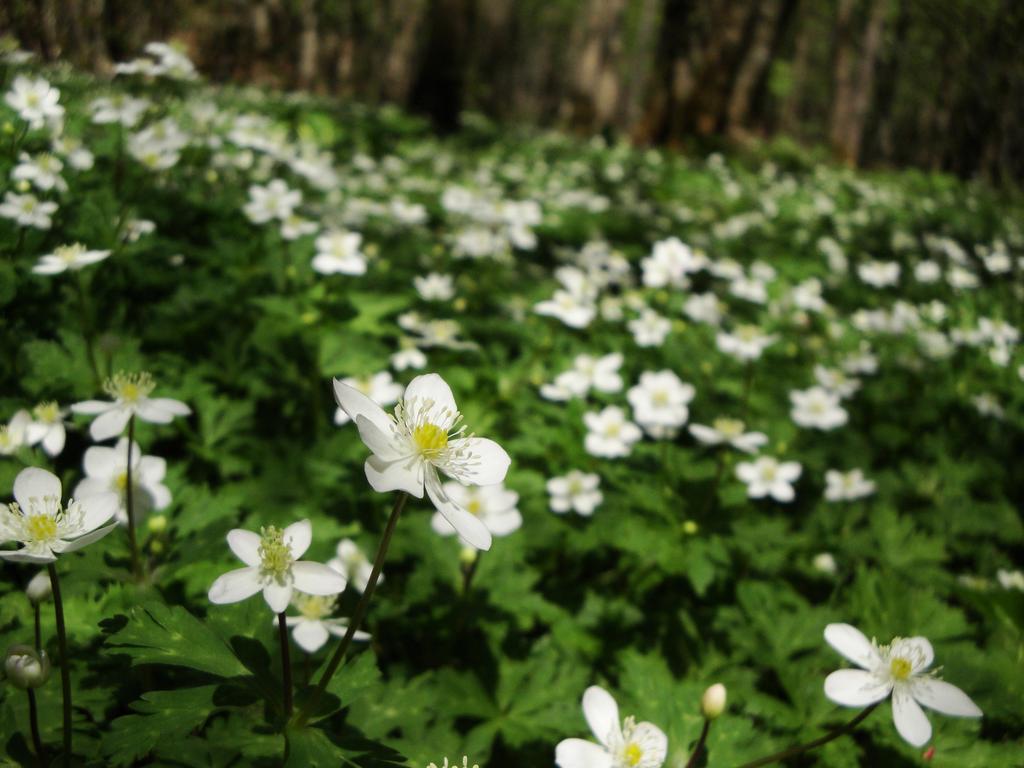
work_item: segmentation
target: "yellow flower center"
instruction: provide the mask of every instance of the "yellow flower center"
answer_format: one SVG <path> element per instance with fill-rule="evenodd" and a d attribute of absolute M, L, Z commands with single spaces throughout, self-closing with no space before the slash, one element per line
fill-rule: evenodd
<path fill-rule="evenodd" d="M 50 516 L 45 514 L 34 514 L 28 516 L 25 525 L 25 529 L 33 541 L 49 541 L 57 537 L 57 520 Z"/>
<path fill-rule="evenodd" d="M 302 593 L 297 593 L 294 602 L 296 607 L 304 618 L 313 621 L 318 621 L 330 615 L 334 610 L 336 603 L 336 598 L 332 596 L 319 596 Z"/>
<path fill-rule="evenodd" d="M 897 680 L 903 681 L 910 677 L 912 670 L 912 665 L 910 661 L 902 657 L 896 657 L 891 660 L 890 668 L 892 676 Z"/>
<path fill-rule="evenodd" d="M 725 437 L 730 438 L 738 437 L 743 433 L 744 423 L 738 419 L 722 418 L 716 418 L 713 423 L 713 428 Z"/>
<path fill-rule="evenodd" d="M 471 514 L 475 515 L 479 515 L 482 510 L 482 505 L 479 500 L 474 498 L 467 504 L 466 508 Z"/>
<path fill-rule="evenodd" d="M 635 743 L 630 743 L 624 751 L 624 758 L 629 766 L 637 766 L 640 762 L 643 756 L 643 750 Z"/>
<path fill-rule="evenodd" d="M 46 402 L 38 405 L 32 410 L 38 421 L 52 423 L 58 421 L 60 413 L 58 404 L 55 402 Z"/>
<path fill-rule="evenodd" d="M 122 371 L 109 378 L 104 384 L 103 389 L 114 399 L 134 404 L 148 396 L 155 387 L 155 382 L 150 373 L 142 372 L 129 374 Z"/>
<path fill-rule="evenodd" d="M 415 444 L 421 454 L 428 456 L 436 455 L 446 447 L 448 443 L 448 433 L 440 427 L 431 423 L 426 423 L 416 427 L 413 431 L 412 437 Z"/>
<path fill-rule="evenodd" d="M 659 390 L 654 393 L 652 397 L 652 402 L 655 406 L 664 407 L 668 405 L 669 401 L 668 393 L 663 390 Z"/>
<path fill-rule="evenodd" d="M 289 572 L 293 561 L 290 547 L 283 539 L 283 531 L 274 526 L 261 528 L 261 541 L 258 551 L 261 561 L 260 567 L 262 575 L 281 583 Z"/>
<path fill-rule="evenodd" d="M 127 472 L 122 472 L 116 477 L 114 481 L 114 485 L 117 491 L 123 494 L 127 488 Z"/>

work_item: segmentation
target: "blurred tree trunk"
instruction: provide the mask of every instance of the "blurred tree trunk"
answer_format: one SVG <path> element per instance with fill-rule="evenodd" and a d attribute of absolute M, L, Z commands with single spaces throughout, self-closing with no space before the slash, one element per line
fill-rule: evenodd
<path fill-rule="evenodd" d="M 661 21 L 646 108 L 638 124 L 634 126 L 632 135 L 635 141 L 643 143 L 666 142 L 679 134 L 682 120 L 681 111 L 683 98 L 688 93 L 692 77 L 687 57 L 689 52 L 688 37 L 691 16 L 695 5 L 694 0 L 664 0 L 661 12 Z"/>
<path fill-rule="evenodd" d="M 610 125 L 620 97 L 620 82 L 618 74 L 619 59 L 622 52 L 621 28 L 627 0 L 590 0 L 586 5 L 584 18 L 578 21 L 574 38 L 569 44 L 574 63 L 574 75 L 569 84 L 560 112 L 561 118 L 575 127 L 601 131 Z"/>
<path fill-rule="evenodd" d="M 296 85 L 301 89 L 310 90 L 320 82 L 318 67 L 320 44 L 318 32 L 318 22 L 316 10 L 316 0 L 299 0 L 298 7 L 299 25 L 298 58 L 296 69 Z"/>
<path fill-rule="evenodd" d="M 783 17 L 783 0 L 762 0 L 755 20 L 752 38 L 746 52 L 740 63 L 729 99 L 726 112 L 725 129 L 732 138 L 741 138 L 750 132 L 749 120 L 756 87 L 761 81 L 772 58 L 774 44 L 778 36 L 780 21 Z"/>
<path fill-rule="evenodd" d="M 465 74 L 464 62 L 471 21 L 471 0 L 431 0 L 428 7 L 424 57 L 419 67 L 410 96 L 410 104 L 414 109 L 430 116 L 438 129 L 447 132 L 457 128 L 463 105 Z"/>
<path fill-rule="evenodd" d="M 813 28 L 807 13 L 802 13 L 807 9 L 802 5 L 797 7 L 794 15 L 798 18 L 794 53 L 791 66 L 789 88 L 780 110 L 779 127 L 781 131 L 791 134 L 799 134 L 802 108 L 809 73 L 813 32 Z"/>

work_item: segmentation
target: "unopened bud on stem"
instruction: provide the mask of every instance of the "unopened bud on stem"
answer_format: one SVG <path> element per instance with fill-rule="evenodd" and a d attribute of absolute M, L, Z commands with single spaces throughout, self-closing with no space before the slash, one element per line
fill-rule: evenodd
<path fill-rule="evenodd" d="M 26 588 L 26 595 L 32 604 L 37 605 L 50 599 L 52 595 L 52 587 L 49 574 L 45 570 L 39 572 L 31 579 Z"/>
<path fill-rule="evenodd" d="M 4 677 L 15 687 L 22 690 L 39 687 L 46 683 L 50 676 L 51 666 L 45 651 L 38 651 L 30 646 L 22 645 L 16 645 L 8 648 L 4 661 Z"/>
<path fill-rule="evenodd" d="M 717 683 L 706 689 L 701 699 L 701 709 L 704 717 L 708 720 L 713 720 L 720 716 L 725 710 L 727 694 L 725 686 L 721 683 Z"/>

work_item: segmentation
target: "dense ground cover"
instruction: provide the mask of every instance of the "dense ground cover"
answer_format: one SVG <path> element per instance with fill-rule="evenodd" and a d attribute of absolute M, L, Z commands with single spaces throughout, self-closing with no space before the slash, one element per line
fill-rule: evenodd
<path fill-rule="evenodd" d="M 111 82 L 5 59 L 0 224 L 0 338 L 1 494 L 9 502 L 24 467 L 46 468 L 62 478 L 64 498 L 115 500 L 121 524 L 134 518 L 135 564 L 127 524 L 57 561 L 66 620 L 76 764 L 277 765 L 285 753 L 281 649 L 273 613 L 262 597 L 212 605 L 211 584 L 240 563 L 226 543 L 228 532 L 312 523 L 308 560 L 333 563 L 349 582 L 338 603 L 294 595 L 292 631 L 291 664 L 300 710 L 338 641 L 323 642 L 323 619 L 355 612 L 393 500 L 367 485 L 363 430 L 337 412 L 331 378 L 344 379 L 390 409 L 416 375 L 436 371 L 451 387 L 469 432 L 497 441 L 513 460 L 501 490 L 448 492 L 495 533 L 486 553 L 459 545 L 427 499 L 411 499 L 397 525 L 364 631 L 318 705 L 314 728 L 286 728 L 291 765 L 419 765 L 465 754 L 483 766 L 551 765 L 563 739 L 591 737 L 579 701 L 592 684 L 612 692 L 623 714 L 655 724 L 667 737 L 666 766 L 685 766 L 702 727 L 700 697 L 710 683 L 725 683 L 729 701 L 697 762 L 732 767 L 820 735 L 858 714 L 825 697 L 823 680 L 846 663 L 822 637 L 827 624 L 848 623 L 877 639 L 928 637 L 943 675 L 984 711 L 982 720 L 928 713 L 934 734 L 894 726 L 887 702 L 848 735 L 790 764 L 1016 766 L 1024 746 L 1024 588 L 1019 459 L 1024 411 L 1024 358 L 1017 347 L 1024 297 L 1020 200 L 940 176 L 840 171 L 782 144 L 753 158 L 690 158 L 556 135 L 500 130 L 478 118 L 445 141 L 398 111 L 197 85 L 176 53 L 156 49 L 149 65 L 134 64 Z M 25 588 L 41 566 L 11 560 L 0 565 L 0 640 L 32 646 L 36 614 Z M 8 664 L 0 737 L 10 761 L 35 765 L 23 673 Z M 61 685 L 57 669 L 36 689 L 41 741 L 50 760 L 62 752 Z M 25 501 L 0 521 L 8 557 L 18 543 L 54 541 Z M 628 730 L 614 758 L 563 759 L 563 766 L 660 765 L 656 735 L 630 752 Z M 36 579 L 41 644 L 59 661 L 53 605 Z M 99 399 L 133 407 L 158 400 L 131 420 L 72 405 Z M 886 675 L 906 683 L 896 643 Z M 131 481 L 125 475 L 128 430 L 137 443 Z"/>

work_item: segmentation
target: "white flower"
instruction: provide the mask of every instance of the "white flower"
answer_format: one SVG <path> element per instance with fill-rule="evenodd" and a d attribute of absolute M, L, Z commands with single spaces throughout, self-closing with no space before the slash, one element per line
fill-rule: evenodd
<path fill-rule="evenodd" d="M 901 268 L 897 262 L 887 262 L 871 260 L 857 266 L 857 273 L 861 280 L 869 285 L 878 288 L 892 286 L 898 284 Z"/>
<path fill-rule="evenodd" d="M 352 540 L 346 538 L 339 542 L 336 549 L 336 557 L 328 562 L 328 566 L 339 572 L 347 581 L 361 593 L 365 591 L 372 571 L 372 563 Z M 382 572 L 378 575 L 378 583 L 384 580 L 384 576 Z"/>
<path fill-rule="evenodd" d="M 828 552 L 822 552 L 813 557 L 812 564 L 815 569 L 827 575 L 835 575 L 837 571 L 837 564 L 833 555 Z"/>
<path fill-rule="evenodd" d="M 914 273 L 915 279 L 919 282 L 927 284 L 936 282 L 940 279 L 942 275 L 940 266 L 937 262 L 929 260 L 925 260 L 917 263 L 914 268 Z"/>
<path fill-rule="evenodd" d="M 439 767 L 442 768 L 470 768 L 467 756 L 464 756 L 461 766 L 455 763 L 449 764 L 448 758 L 444 758 L 443 765 Z M 436 764 L 432 762 L 426 768 L 439 768 Z M 479 768 L 478 764 L 474 764 L 471 768 Z"/>
<path fill-rule="evenodd" d="M 971 401 L 979 414 L 1001 420 L 1005 418 L 1005 411 L 993 393 L 985 392 L 972 397 Z"/>
<path fill-rule="evenodd" d="M 791 296 L 794 306 L 800 309 L 810 312 L 823 312 L 826 308 L 826 303 L 822 297 L 822 283 L 816 278 L 810 278 L 796 285 L 791 292 Z"/>
<path fill-rule="evenodd" d="M 1017 570 L 1012 571 L 1004 569 L 998 569 L 996 573 L 996 578 L 1001 587 L 1007 590 L 1016 589 L 1024 592 L 1024 572 Z"/>
<path fill-rule="evenodd" d="M 298 611 L 299 616 L 286 616 L 286 626 L 292 627 L 292 636 L 298 646 L 308 653 L 315 653 L 328 641 L 331 635 L 343 637 L 349 627 L 343 618 L 330 618 L 337 605 L 337 598 L 332 595 L 322 595 L 308 594 L 295 589 L 291 598 L 291 605 Z M 371 636 L 365 632 L 357 630 L 353 635 L 353 639 L 359 641 L 369 640 Z"/>
<path fill-rule="evenodd" d="M 767 290 L 765 284 L 760 280 L 744 276 L 742 276 L 731 281 L 729 287 L 730 294 L 747 301 L 759 304 L 763 304 L 767 302 L 768 298 Z"/>
<path fill-rule="evenodd" d="M 392 416 L 388 416 L 381 407 L 356 389 L 335 379 L 334 388 L 338 404 L 356 423 L 361 438 L 373 454 L 366 462 L 364 468 L 368 483 L 379 492 L 401 490 L 421 499 L 425 492 L 437 508 L 455 528 L 464 541 L 479 549 L 489 549 L 492 535 L 479 519 L 453 502 L 442 489 L 437 470 L 464 484 L 491 485 L 503 482 L 510 463 L 509 455 L 495 441 L 465 435 L 465 427 L 449 387 L 437 373 L 417 376 L 406 389 Z"/>
<path fill-rule="evenodd" d="M 742 420 L 720 417 L 715 419 L 710 427 L 705 425 L 694 423 L 689 426 L 690 433 L 702 444 L 715 446 L 716 445 L 727 444 L 738 450 L 750 454 L 756 453 L 759 448 L 768 442 L 768 437 L 762 432 L 745 432 L 745 425 Z"/>
<path fill-rule="evenodd" d="M 138 123 L 142 116 L 152 104 L 146 99 L 132 97 L 126 94 L 116 94 L 109 97 L 101 97 L 92 101 L 89 108 L 92 114 L 92 121 L 97 124 L 112 124 L 116 123 L 128 128 L 134 127 Z"/>
<path fill-rule="evenodd" d="M 822 387 L 813 387 L 806 390 L 793 390 L 789 396 L 793 406 L 790 416 L 797 425 L 806 428 L 815 428 L 823 430 L 830 430 L 846 424 L 849 416 L 840 403 L 840 399 L 838 395 L 828 391 Z"/>
<path fill-rule="evenodd" d="M 316 254 L 312 262 L 313 269 L 322 274 L 335 274 L 360 275 L 366 272 L 366 260 L 361 250 L 362 234 L 345 230 L 336 230 L 324 234 L 318 237 L 315 242 Z"/>
<path fill-rule="evenodd" d="M 742 361 L 748 361 L 758 359 L 766 348 L 776 341 L 777 336 L 766 334 L 758 327 L 753 325 L 740 325 L 732 333 L 719 332 L 716 337 L 716 343 L 719 350 Z"/>
<path fill-rule="evenodd" d="M 346 582 L 342 575 L 326 565 L 310 561 L 298 561 L 310 545 L 312 536 L 311 525 L 308 520 L 302 520 L 281 530 L 274 526 L 262 527 L 259 534 L 241 529 L 232 529 L 227 536 L 227 542 L 232 551 L 247 566 L 219 576 L 209 590 L 208 599 L 215 604 L 234 603 L 245 599 L 261 591 L 272 612 L 279 614 L 285 611 L 295 590 L 318 596 L 338 594 L 344 590 Z"/>
<path fill-rule="evenodd" d="M 168 424 L 177 416 L 188 416 L 192 411 L 185 403 L 169 398 L 150 398 L 149 395 L 156 385 L 151 375 L 145 372 L 133 374 L 119 372 L 104 383 L 104 390 L 112 397 L 113 401 L 90 400 L 71 405 L 71 412 L 97 416 L 90 426 L 90 434 L 95 441 L 101 441 L 121 434 L 133 414 L 148 423 Z"/>
<path fill-rule="evenodd" d="M 563 289 L 556 290 L 552 298 L 535 305 L 534 311 L 538 314 L 556 317 L 569 327 L 582 328 L 590 324 L 596 314 L 596 305 L 597 287 L 586 273 L 576 267 L 562 267 L 556 271 L 556 277 L 563 286 Z"/>
<path fill-rule="evenodd" d="M 113 447 L 103 446 L 93 446 L 86 450 L 83 459 L 83 466 L 86 475 L 75 488 L 76 497 L 83 499 L 102 493 L 115 493 L 118 499 L 117 520 L 121 525 L 127 525 L 127 460 L 128 440 L 123 436 Z M 171 492 L 163 483 L 166 472 L 166 461 L 158 456 L 143 456 L 137 443 L 132 442 L 132 486 L 133 512 L 137 520 L 151 510 L 161 510 L 167 507 L 172 499 Z"/>
<path fill-rule="evenodd" d="M 449 275 L 437 273 L 429 273 L 424 276 L 415 276 L 413 280 L 415 289 L 424 301 L 449 301 L 455 296 L 454 279 Z"/>
<path fill-rule="evenodd" d="M 33 267 L 32 272 L 36 274 L 53 275 L 69 270 L 76 271 L 84 267 L 101 261 L 109 257 L 111 250 L 89 250 L 80 243 L 56 247 L 52 253 L 41 256 L 37 264 Z"/>
<path fill-rule="evenodd" d="M 365 377 L 348 377 L 340 380 L 343 384 L 356 389 L 376 403 L 382 406 L 388 406 L 397 403 L 401 398 L 404 391 L 404 385 L 394 381 L 390 372 L 384 371 Z M 340 426 L 349 423 L 350 417 L 340 406 L 336 411 L 334 419 L 335 424 Z"/>
<path fill-rule="evenodd" d="M 821 365 L 815 365 L 813 373 L 816 380 L 821 387 L 843 399 L 850 397 L 859 389 L 861 383 L 858 379 L 849 377 L 841 369 L 828 368 Z"/>
<path fill-rule="evenodd" d="M 931 726 L 919 704 L 947 715 L 966 717 L 981 717 L 983 713 L 966 694 L 958 688 L 935 677 L 926 671 L 933 661 L 934 655 L 930 642 L 925 637 L 895 638 L 888 646 L 879 646 L 850 624 L 835 623 L 827 626 L 824 633 L 826 641 L 837 651 L 862 669 L 843 669 L 832 673 L 825 679 L 824 690 L 826 697 L 843 706 L 864 707 L 880 702 L 891 695 L 893 719 L 897 731 L 907 742 L 916 747 L 924 745 L 931 737 Z"/>
<path fill-rule="evenodd" d="M 6 103 L 18 113 L 19 117 L 27 122 L 34 128 L 41 127 L 45 120 L 58 120 L 63 117 L 64 109 L 59 103 L 60 91 L 41 78 L 32 79 L 20 75 L 14 79 L 11 88 L 5 96 Z"/>
<path fill-rule="evenodd" d="M 709 292 L 702 294 L 693 294 L 688 297 L 683 307 L 683 311 L 692 321 L 716 326 L 720 324 L 725 307 L 714 294 Z"/>
<path fill-rule="evenodd" d="M 0 427 L 0 455 L 10 455 L 28 443 L 27 434 L 28 427 L 32 422 L 32 418 L 28 411 L 21 409 L 15 413 L 7 424 Z"/>
<path fill-rule="evenodd" d="M 116 511 L 117 501 L 115 494 L 102 494 L 78 501 L 71 499 L 63 507 L 61 482 L 54 474 L 42 469 L 30 467 L 19 472 L 14 483 L 13 494 L 16 501 L 0 509 L 0 542 L 16 541 L 22 544 L 22 548 L 14 551 L 0 551 L 0 558 L 12 561 L 45 563 L 54 562 L 59 554 L 75 551 L 105 536 L 115 525 L 106 525 Z"/>
<path fill-rule="evenodd" d="M 866 479 L 861 469 L 854 469 L 845 473 L 831 469 L 826 471 L 825 477 L 826 481 L 825 500 L 832 501 L 854 500 L 868 496 L 874 493 L 876 489 L 876 485 L 873 481 Z"/>
<path fill-rule="evenodd" d="M 553 384 L 546 384 L 541 387 L 541 395 L 550 400 L 562 401 L 586 395 L 589 389 L 593 388 L 601 392 L 610 393 L 621 390 L 623 383 L 619 371 L 624 357 L 619 353 L 612 353 L 601 357 L 584 354 L 577 355 L 573 363 L 573 368 L 558 375 Z"/>
<path fill-rule="evenodd" d="M 48 456 L 58 456 L 64 448 L 66 437 L 66 431 L 64 419 L 69 412 L 60 408 L 56 402 L 45 402 L 38 405 L 34 408 L 32 414 L 34 418 L 25 429 L 25 442 L 31 445 L 41 444 Z"/>
<path fill-rule="evenodd" d="M 33 194 L 17 194 L 8 190 L 5 194 L 3 203 L 0 203 L 0 217 L 11 219 L 21 226 L 45 230 L 49 229 L 52 225 L 52 216 L 58 209 L 58 204 L 50 201 L 41 201 Z"/>
<path fill-rule="evenodd" d="M 31 184 L 41 191 L 56 190 L 62 192 L 68 189 L 67 184 L 61 175 L 63 164 L 61 160 L 53 154 L 43 153 L 33 156 L 22 152 L 19 164 L 13 169 L 11 176 L 14 181 L 23 181 Z"/>
<path fill-rule="evenodd" d="M 628 322 L 627 326 L 633 335 L 635 343 L 641 347 L 649 347 L 660 346 L 671 329 L 671 321 L 650 309 L 644 309 L 639 317 Z"/>
<path fill-rule="evenodd" d="M 425 354 L 414 345 L 410 345 L 391 355 L 390 362 L 391 366 L 397 371 L 401 371 L 409 369 L 421 369 L 425 367 L 427 363 L 427 358 Z"/>
<path fill-rule="evenodd" d="M 773 457 L 762 456 L 751 462 L 742 462 L 737 465 L 736 470 L 737 477 L 747 485 L 748 498 L 762 498 L 769 496 L 780 502 L 788 502 L 793 500 L 795 494 L 792 484 L 801 476 L 802 468 L 798 462 L 780 462 Z"/>
<path fill-rule="evenodd" d="M 620 723 L 618 706 L 612 696 L 600 686 L 591 686 L 585 691 L 582 702 L 584 714 L 591 731 L 601 744 L 597 744 L 577 738 L 565 739 L 557 745 L 555 760 L 559 768 L 660 768 L 666 759 L 667 751 L 667 737 L 658 727 L 648 722 L 637 723 L 633 717 L 628 717 Z"/>
<path fill-rule="evenodd" d="M 571 510 L 582 516 L 589 517 L 603 500 L 603 495 L 599 488 L 600 480 L 599 475 L 592 473 L 584 473 L 578 470 L 571 470 L 567 475 L 549 479 L 546 484 L 546 488 L 549 495 L 549 507 L 554 513 L 562 514 Z"/>
<path fill-rule="evenodd" d="M 622 409 L 616 406 L 608 406 L 599 412 L 588 412 L 583 415 L 584 422 L 588 430 L 584 444 L 585 448 L 591 455 L 608 458 L 623 457 L 629 455 L 632 445 L 642 438 L 642 432 L 638 426 L 627 419 Z"/>
<path fill-rule="evenodd" d="M 652 253 L 641 261 L 643 273 L 643 284 L 648 287 L 657 288 L 669 286 L 685 288 L 688 284 L 687 274 L 698 271 L 705 265 L 706 259 L 697 255 L 676 237 L 655 243 Z"/>
<path fill-rule="evenodd" d="M 517 507 L 519 497 L 517 493 L 505 488 L 503 482 L 495 485 L 470 487 L 453 482 L 446 482 L 443 486 L 444 493 L 457 505 L 480 519 L 493 536 L 501 537 L 511 534 L 522 526 L 522 516 Z M 440 512 L 435 512 L 430 523 L 434 531 L 443 536 L 453 535 L 457 532 Z"/>
<path fill-rule="evenodd" d="M 291 216 L 297 206 L 302 202 L 302 191 L 290 189 L 282 179 L 275 179 L 265 186 L 255 185 L 250 186 L 249 191 L 250 200 L 244 205 L 244 212 L 252 222 L 259 224 L 268 222 L 275 218 L 283 221 Z"/>
<path fill-rule="evenodd" d="M 639 382 L 627 392 L 627 398 L 633 410 L 634 420 L 650 435 L 655 438 L 671 437 L 684 425 L 689 417 L 688 405 L 695 395 L 695 390 L 692 385 L 682 382 L 675 373 L 669 370 L 656 372 L 645 372 L 641 374 Z"/>

